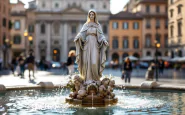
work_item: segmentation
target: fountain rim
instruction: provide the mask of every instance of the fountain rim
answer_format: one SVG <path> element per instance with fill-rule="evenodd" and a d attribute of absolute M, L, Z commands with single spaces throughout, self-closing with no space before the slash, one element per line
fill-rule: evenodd
<path fill-rule="evenodd" d="M 155 87 L 149 88 L 143 88 L 139 85 L 115 85 L 115 89 L 130 90 L 139 90 L 143 91 L 141 90 L 148 91 L 176 91 L 174 92 L 179 91 L 183 91 L 183 92 L 185 91 L 185 87 L 181 86 L 172 86 L 174 85 L 170 86 L 160 85 Z M 0 93 L 7 92 L 5 91 L 20 90 L 51 90 L 59 88 L 63 88 L 66 87 L 66 84 L 53 84 L 55 85 L 51 88 L 47 89 L 40 85 L 28 86 L 4 86 L 5 88 L 5 90 L 0 90 Z"/>

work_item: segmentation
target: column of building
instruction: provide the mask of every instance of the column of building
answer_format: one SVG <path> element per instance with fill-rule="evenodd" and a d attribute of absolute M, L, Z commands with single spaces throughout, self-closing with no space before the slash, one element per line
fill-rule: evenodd
<path fill-rule="evenodd" d="M 47 33 L 47 39 L 46 37 L 47 42 L 47 46 L 46 55 L 47 56 L 46 59 L 47 61 L 51 61 L 51 22 L 48 21 L 47 24 L 46 28 L 47 26 L 47 31 L 46 35 Z"/>

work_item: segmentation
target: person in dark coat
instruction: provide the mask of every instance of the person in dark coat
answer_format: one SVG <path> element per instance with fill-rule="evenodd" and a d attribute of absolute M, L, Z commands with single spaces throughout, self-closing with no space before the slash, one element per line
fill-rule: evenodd
<path fill-rule="evenodd" d="M 125 83 L 127 83 L 127 79 L 129 84 L 131 80 L 132 67 L 132 63 L 128 57 L 125 59 L 125 61 L 123 66 L 124 70 L 125 78 Z"/>
<path fill-rule="evenodd" d="M 18 60 L 18 61 L 20 68 L 20 73 L 17 75 L 21 75 L 21 79 L 22 78 L 24 77 L 25 65 L 25 61 L 23 57 L 24 56 L 20 56 Z"/>
<path fill-rule="evenodd" d="M 160 59 L 158 64 L 159 66 L 159 75 L 162 76 L 163 75 L 164 67 L 164 61 L 161 59 Z"/>
<path fill-rule="evenodd" d="M 34 68 L 35 58 L 31 52 L 29 56 L 26 60 L 26 62 L 28 66 L 29 76 L 29 80 L 31 80 L 31 77 L 30 72 L 32 71 L 33 72 L 33 76 L 35 79 L 34 72 Z"/>

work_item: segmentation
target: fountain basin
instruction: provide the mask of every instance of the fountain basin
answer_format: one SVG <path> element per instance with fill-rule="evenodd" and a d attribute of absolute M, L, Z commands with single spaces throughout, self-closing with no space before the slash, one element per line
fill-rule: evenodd
<path fill-rule="evenodd" d="M 67 103 L 74 105 L 79 105 L 83 107 L 93 107 L 91 106 L 96 107 L 105 107 L 110 105 L 114 105 L 118 102 L 118 98 L 109 99 L 105 99 L 95 96 L 92 98 L 91 96 L 87 97 L 89 96 L 86 97 L 83 99 L 82 100 L 78 99 L 73 99 L 69 97 L 65 99 Z M 93 98 L 93 102 L 92 100 Z"/>

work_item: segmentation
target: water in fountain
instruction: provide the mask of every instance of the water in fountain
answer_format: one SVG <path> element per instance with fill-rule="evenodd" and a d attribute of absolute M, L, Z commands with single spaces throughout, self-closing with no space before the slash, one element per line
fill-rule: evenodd
<path fill-rule="evenodd" d="M 7 92 L 5 96 L 1 95 L 0 98 L 0 114 L 2 114 L 6 112 L 8 114 L 14 113 L 15 114 L 41 114 L 39 115 L 46 114 L 58 114 L 56 115 L 65 114 L 77 114 L 81 113 L 88 114 L 97 114 L 95 115 L 110 114 L 120 115 L 127 114 L 151 114 L 155 113 L 157 114 L 161 113 L 166 114 L 182 114 L 185 110 L 185 93 L 162 92 L 142 92 L 138 91 L 120 90 L 114 90 L 114 92 L 118 98 L 119 99 L 118 104 L 114 106 L 110 106 L 107 108 L 99 108 L 91 109 L 94 108 L 94 94 L 92 99 L 93 99 L 92 108 L 88 108 L 86 107 L 82 108 L 78 106 L 68 105 L 70 104 L 65 103 L 65 98 L 69 96 L 70 91 L 66 88 L 62 88 L 62 90 L 60 89 L 55 90 L 51 92 L 43 92 L 34 90 L 12 91 Z"/>

